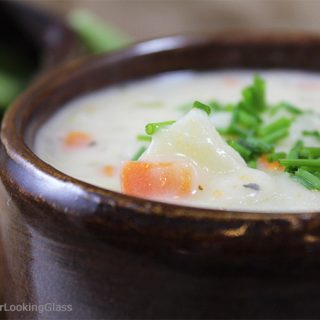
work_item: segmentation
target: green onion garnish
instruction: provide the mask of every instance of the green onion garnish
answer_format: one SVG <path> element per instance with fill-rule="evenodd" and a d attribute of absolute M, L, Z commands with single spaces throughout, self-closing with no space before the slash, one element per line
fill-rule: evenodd
<path fill-rule="evenodd" d="M 229 132 L 229 128 L 216 128 L 220 135 L 227 135 L 231 132 Z"/>
<path fill-rule="evenodd" d="M 316 171 L 308 170 L 310 172 L 314 175 L 320 179 L 320 171 Z"/>
<path fill-rule="evenodd" d="M 260 119 L 259 119 L 253 115 L 248 112 L 244 110 L 239 110 L 238 117 L 238 121 L 243 125 L 246 127 L 257 127 L 260 123 Z"/>
<path fill-rule="evenodd" d="M 229 103 L 225 105 L 223 110 L 222 111 L 228 112 L 232 112 L 236 107 L 236 105 L 231 103 Z"/>
<path fill-rule="evenodd" d="M 226 127 L 216 129 L 227 140 L 229 145 L 241 155 L 249 167 L 257 168 L 257 162 L 261 156 L 266 156 L 267 161 L 272 162 L 278 161 L 285 169 L 293 179 L 310 189 L 315 189 L 320 190 L 320 147 L 316 146 L 305 147 L 302 140 L 298 140 L 288 152 L 279 152 L 275 151 L 279 142 L 290 134 L 290 126 L 299 114 L 307 113 L 287 102 L 282 102 L 272 106 L 268 107 L 266 100 L 266 93 L 264 80 L 258 76 L 255 76 L 252 84 L 243 89 L 241 100 L 235 103 L 225 104 L 215 100 L 210 100 L 206 103 L 196 101 L 192 104 L 187 104 L 181 107 L 181 111 L 190 111 L 191 108 L 196 108 L 206 112 L 209 116 L 212 111 L 217 112 L 231 112 L 231 119 L 229 123 Z M 145 127 L 147 135 L 137 135 L 138 141 L 151 142 L 151 135 L 163 127 L 173 124 L 176 121 L 166 121 L 157 123 L 150 123 Z M 320 130 L 309 131 L 305 130 L 301 135 L 314 137 L 320 141 Z M 281 110 L 285 111 L 284 115 L 273 121 L 265 125 L 266 120 Z"/>
<path fill-rule="evenodd" d="M 303 142 L 300 140 L 298 140 L 291 149 L 288 154 L 288 159 L 295 159 L 299 158 L 299 155 L 300 151 L 303 146 Z"/>
<path fill-rule="evenodd" d="M 245 88 L 242 93 L 242 97 L 243 97 L 242 101 L 246 108 L 253 111 L 258 112 L 264 111 L 267 107 L 265 99 L 265 83 L 263 79 L 257 75 L 254 77 L 254 81 L 252 85 Z"/>
<path fill-rule="evenodd" d="M 301 167 L 303 166 L 313 168 L 320 168 L 320 159 L 280 159 L 279 161 L 283 166 L 288 167 Z"/>
<path fill-rule="evenodd" d="M 138 136 L 137 134 L 137 140 L 143 142 L 150 142 L 152 141 L 152 137 L 148 135 L 139 134 Z"/>
<path fill-rule="evenodd" d="M 301 149 L 299 153 L 299 156 L 305 158 L 316 158 L 320 157 L 320 148 L 318 147 L 305 147 Z"/>
<path fill-rule="evenodd" d="M 312 189 L 312 185 L 306 180 L 305 179 L 300 177 L 301 176 L 297 176 L 293 174 L 293 175 L 290 177 L 294 180 L 308 189 Z"/>
<path fill-rule="evenodd" d="M 143 146 L 138 149 L 138 150 L 131 159 L 132 161 L 136 161 L 139 160 L 139 159 L 146 150 L 148 148 L 145 146 Z"/>
<path fill-rule="evenodd" d="M 261 137 L 262 140 L 267 143 L 274 143 L 287 137 L 289 134 L 288 128 L 281 128 L 277 130 Z"/>
<path fill-rule="evenodd" d="M 284 152 L 275 152 L 277 153 L 272 153 L 268 155 L 268 158 L 267 156 L 268 161 L 272 162 L 277 161 L 281 159 L 283 159 L 287 157 L 287 154 Z"/>
<path fill-rule="evenodd" d="M 227 130 L 229 134 L 234 135 L 232 134 L 237 135 L 241 137 L 245 137 L 252 136 L 252 135 L 254 132 L 254 131 L 250 129 L 246 129 L 239 127 L 241 126 L 235 125 L 231 125 Z"/>
<path fill-rule="evenodd" d="M 195 101 L 193 105 L 193 108 L 199 109 L 207 113 L 208 117 L 210 115 L 211 111 L 211 110 L 210 106 L 207 105 L 201 102 L 197 101 Z"/>
<path fill-rule="evenodd" d="M 267 125 L 260 128 L 259 130 L 259 134 L 262 136 L 270 134 L 278 130 L 285 128 L 289 128 L 292 122 L 290 119 L 283 117 Z"/>
<path fill-rule="evenodd" d="M 167 126 L 172 124 L 176 122 L 173 120 L 170 121 L 167 121 L 155 123 L 151 123 L 147 124 L 145 128 L 145 132 L 149 135 L 152 135 L 160 129 Z"/>
<path fill-rule="evenodd" d="M 228 144 L 240 154 L 245 160 L 249 160 L 251 153 L 251 151 L 247 148 L 245 147 L 233 140 L 229 141 L 228 140 Z"/>
<path fill-rule="evenodd" d="M 305 136 L 311 136 L 315 138 L 320 141 L 320 131 L 315 130 L 313 131 L 308 131 L 306 130 L 301 133 Z"/>
<path fill-rule="evenodd" d="M 239 142 L 242 145 L 246 147 L 256 154 L 263 154 L 271 152 L 273 150 L 273 146 L 270 144 L 257 138 L 248 136 L 250 137 L 240 139 Z"/>
<path fill-rule="evenodd" d="M 299 168 L 295 173 L 295 176 L 299 178 L 304 180 L 311 190 L 312 189 L 320 190 L 320 178 L 313 174 L 303 169 Z"/>
<path fill-rule="evenodd" d="M 257 167 L 257 160 L 249 160 L 247 163 L 250 168 L 256 169 Z"/>
<path fill-rule="evenodd" d="M 211 110 L 215 112 L 224 111 L 225 109 L 225 107 L 219 102 L 215 100 L 212 100 L 207 103 L 207 104 L 211 109 Z"/>
<path fill-rule="evenodd" d="M 298 108 L 287 102 L 281 102 L 270 108 L 270 113 L 271 115 L 275 115 L 278 111 L 282 110 L 286 110 L 287 111 L 293 115 L 299 115 L 303 113 L 303 111 Z"/>

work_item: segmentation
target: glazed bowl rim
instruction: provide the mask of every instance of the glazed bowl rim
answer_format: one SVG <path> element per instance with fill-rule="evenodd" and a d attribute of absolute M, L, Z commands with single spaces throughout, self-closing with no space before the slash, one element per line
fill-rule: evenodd
<path fill-rule="evenodd" d="M 224 220 L 235 219 L 243 221 L 252 220 L 264 221 L 279 220 L 290 222 L 304 221 L 319 217 L 320 212 L 290 212 L 280 213 L 233 210 L 194 207 L 168 203 L 133 197 L 90 184 L 72 177 L 60 171 L 39 158 L 27 145 L 21 131 L 25 129 L 18 128 L 21 121 L 21 113 L 26 114 L 28 102 L 35 98 L 39 91 L 43 90 L 51 84 L 64 73 L 68 74 L 66 81 L 70 81 L 79 74 L 75 71 L 84 72 L 90 69 L 93 63 L 104 64 L 128 58 L 135 54 L 141 56 L 157 52 L 176 49 L 219 40 L 223 37 L 228 41 L 254 41 L 266 39 L 270 39 L 276 43 L 283 40 L 298 41 L 305 38 L 320 41 L 320 36 L 310 33 L 249 33 L 234 35 L 227 33 L 222 33 L 211 35 L 175 36 L 163 37 L 140 42 L 115 52 L 91 57 L 80 58 L 62 65 L 44 75 L 29 87 L 13 104 L 4 117 L 1 130 L 1 141 L 5 151 L 9 157 L 29 171 L 35 171 L 43 176 L 52 178 L 56 181 L 69 184 L 85 195 L 89 200 L 98 204 L 111 204 L 120 208 L 134 208 L 136 214 L 153 214 L 165 217 L 176 217 L 196 219 L 214 219 Z"/>

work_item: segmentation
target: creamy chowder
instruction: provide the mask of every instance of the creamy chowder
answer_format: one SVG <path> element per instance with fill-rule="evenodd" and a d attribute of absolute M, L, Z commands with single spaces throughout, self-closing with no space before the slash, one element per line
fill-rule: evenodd
<path fill-rule="evenodd" d="M 34 151 L 43 160 L 59 170 L 73 177 L 104 188 L 140 197 L 200 207 L 243 210 L 282 212 L 320 211 L 320 105 L 320 74 L 292 71 L 234 71 L 219 72 L 175 72 L 112 87 L 77 98 L 66 105 L 41 127 L 36 137 Z M 254 79 L 255 74 L 259 74 L 260 79 Z"/>

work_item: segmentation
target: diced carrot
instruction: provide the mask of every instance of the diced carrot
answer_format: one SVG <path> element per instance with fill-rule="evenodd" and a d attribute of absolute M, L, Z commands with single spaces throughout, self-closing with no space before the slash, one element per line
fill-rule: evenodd
<path fill-rule="evenodd" d="M 114 176 L 115 170 L 114 166 L 110 165 L 106 165 L 101 169 L 103 170 L 103 174 L 106 176 L 110 177 Z"/>
<path fill-rule="evenodd" d="M 90 135 L 88 133 L 80 131 L 71 131 L 65 136 L 64 141 L 64 145 L 68 147 L 81 147 L 89 145 L 92 141 L 92 139 Z"/>
<path fill-rule="evenodd" d="M 281 165 L 279 161 L 275 161 L 271 162 L 268 161 L 267 155 L 264 155 L 259 158 L 259 162 L 262 166 L 263 167 L 268 170 L 277 171 L 284 171 L 285 169 L 285 167 Z"/>
<path fill-rule="evenodd" d="M 169 197 L 184 197 L 189 195 L 192 193 L 193 185 L 192 183 L 193 179 L 193 171 L 191 167 L 180 163 L 166 162 L 147 162 L 131 161 L 125 163 L 122 169 L 121 177 L 122 191 L 127 194 L 135 196 L 154 198 Z"/>

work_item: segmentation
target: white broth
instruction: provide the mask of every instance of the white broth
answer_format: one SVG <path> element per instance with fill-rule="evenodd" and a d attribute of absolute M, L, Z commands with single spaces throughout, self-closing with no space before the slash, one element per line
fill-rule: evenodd
<path fill-rule="evenodd" d="M 294 144 L 300 139 L 306 148 L 320 148 L 320 138 L 315 134 L 304 134 L 303 131 L 318 132 L 320 128 L 320 76 L 316 73 L 292 71 L 248 71 L 232 70 L 220 72 L 176 72 L 100 90 L 73 100 L 64 106 L 39 129 L 35 140 L 34 151 L 43 160 L 59 170 L 71 176 L 100 187 L 160 201 L 176 203 L 199 207 L 241 210 L 285 212 L 320 211 L 320 191 L 314 190 L 295 179 L 295 174 L 283 171 L 283 167 L 278 160 L 265 164 L 262 157 L 258 159 L 256 168 L 250 168 L 237 151 L 226 143 L 226 136 L 222 137 L 216 129 L 225 129 L 231 121 L 232 111 L 226 110 L 212 112 L 209 117 L 204 111 L 197 109 L 189 109 L 189 105 L 196 100 L 204 102 L 215 100 L 225 104 L 233 104 L 239 102 L 244 87 L 250 85 L 255 74 L 263 78 L 266 84 L 266 100 L 270 106 L 284 101 L 304 111 L 290 120 L 289 135 L 278 140 L 272 153 L 284 152 L 288 155 Z M 151 163 L 155 166 L 162 163 L 155 175 L 163 174 L 163 170 L 176 171 L 166 183 L 171 186 L 180 180 L 180 192 L 150 192 L 151 185 L 140 176 L 133 176 L 133 187 L 141 187 L 139 192 L 127 192 L 132 186 L 126 187 L 122 180 L 126 179 L 124 168 L 142 146 L 148 149 L 139 158 L 139 163 Z M 154 134 L 150 146 L 144 131 L 147 123 L 155 123 L 177 119 L 175 123 L 165 126 Z M 265 126 L 281 118 L 288 118 L 288 112 L 282 109 L 264 116 Z M 169 163 L 174 163 L 175 167 L 170 167 Z"/>

